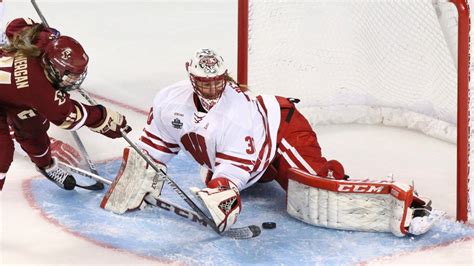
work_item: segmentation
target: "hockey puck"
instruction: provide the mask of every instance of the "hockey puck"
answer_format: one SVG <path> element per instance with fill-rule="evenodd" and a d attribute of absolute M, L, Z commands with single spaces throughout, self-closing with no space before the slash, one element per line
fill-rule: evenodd
<path fill-rule="evenodd" d="M 276 223 L 274 222 L 266 222 L 262 223 L 262 228 L 267 229 L 272 229 L 276 228 Z"/>

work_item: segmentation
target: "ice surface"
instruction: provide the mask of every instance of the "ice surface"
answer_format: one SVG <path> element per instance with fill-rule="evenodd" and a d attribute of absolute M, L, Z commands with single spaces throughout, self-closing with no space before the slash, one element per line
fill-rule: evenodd
<path fill-rule="evenodd" d="M 45 216 L 78 235 L 115 248 L 125 250 L 162 261 L 171 261 L 196 264 L 206 262 L 229 265 L 242 264 L 259 264 L 264 265 L 289 264 L 312 265 L 316 264 L 345 265 L 363 262 L 367 260 L 450 243 L 465 238 L 474 236 L 474 228 L 444 219 L 428 233 L 422 236 L 398 238 L 390 233 L 374 233 L 334 230 L 315 227 L 298 221 L 290 217 L 285 210 L 285 194 L 276 182 L 256 185 L 242 193 L 243 211 L 236 226 L 241 226 L 253 224 L 259 225 L 266 221 L 277 222 L 277 228 L 272 230 L 264 230 L 258 238 L 244 240 L 238 240 L 217 236 L 214 231 L 158 208 L 148 208 L 142 211 L 131 212 L 121 216 L 104 211 L 98 207 L 104 193 L 97 193 L 79 190 L 72 192 L 58 190 L 55 185 L 45 179 L 34 179 L 25 193 L 30 193 L 37 206 Z M 169 166 L 169 174 L 183 188 L 202 185 L 195 163 L 183 155 L 179 155 Z M 109 179 L 114 177 L 122 160 L 114 160 L 100 165 L 98 170 Z M 163 197 L 190 209 L 170 187 L 165 187 Z"/>

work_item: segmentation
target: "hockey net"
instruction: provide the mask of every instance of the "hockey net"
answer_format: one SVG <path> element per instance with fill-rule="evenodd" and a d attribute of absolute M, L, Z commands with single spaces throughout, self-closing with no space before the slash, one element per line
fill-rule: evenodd
<path fill-rule="evenodd" d="M 469 186 L 472 192 L 473 183 L 469 184 L 469 75 L 469 20 L 468 3 L 464 0 L 443 1 L 433 0 L 341 0 L 337 1 L 323 0 L 264 1 L 260 0 L 239 0 L 239 35 L 238 80 L 259 93 L 276 94 L 305 99 L 299 106 L 313 124 L 359 123 L 372 124 L 382 124 L 405 127 L 457 144 L 457 220 L 467 221 L 469 212 Z"/>

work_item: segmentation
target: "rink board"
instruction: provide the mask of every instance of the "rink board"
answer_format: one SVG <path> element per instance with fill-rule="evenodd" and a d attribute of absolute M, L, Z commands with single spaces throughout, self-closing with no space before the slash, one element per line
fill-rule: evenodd
<path fill-rule="evenodd" d="M 155 207 L 118 216 L 103 210 L 98 206 L 105 192 L 93 192 L 78 190 L 70 192 L 61 190 L 44 178 L 30 179 L 25 191 L 35 207 L 39 208 L 43 216 L 72 233 L 80 236 L 100 245 L 150 258 L 162 262 L 174 261 L 189 264 L 275 264 L 331 264 L 344 265 L 368 261 L 382 257 L 395 255 L 445 245 L 460 240 L 474 238 L 474 228 L 445 219 L 435 226 L 433 230 L 423 236 L 398 238 L 388 233 L 369 233 L 334 230 L 315 227 L 298 221 L 290 217 L 285 210 L 285 194 L 276 183 L 258 184 L 242 193 L 243 210 L 236 226 L 255 224 L 259 225 L 263 222 L 272 221 L 277 223 L 277 229 L 262 230 L 262 234 L 257 238 L 245 240 L 236 240 L 217 236 L 212 230 Z M 183 155 L 178 155 L 169 166 L 169 175 L 185 190 L 191 186 L 203 187 L 197 166 Z M 99 171 L 103 176 L 112 179 L 120 166 L 120 159 L 98 165 Z M 163 194 L 165 198 L 183 207 L 188 207 L 169 187 L 165 187 Z"/>

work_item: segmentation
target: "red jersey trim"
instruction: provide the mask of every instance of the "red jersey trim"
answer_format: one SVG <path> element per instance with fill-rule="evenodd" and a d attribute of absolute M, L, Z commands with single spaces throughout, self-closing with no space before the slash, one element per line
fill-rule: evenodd
<path fill-rule="evenodd" d="M 251 160 L 249 160 L 233 156 L 222 153 L 217 152 L 216 155 L 216 159 L 228 160 L 231 161 L 244 164 L 253 166 L 254 164 L 255 163 Z"/>
<path fill-rule="evenodd" d="M 179 145 L 177 144 L 169 143 L 162 140 L 162 139 L 155 135 L 145 129 L 142 130 L 145 132 L 146 136 L 152 139 L 157 140 L 163 143 L 167 147 L 172 149 L 173 148 L 179 148 Z"/>
<path fill-rule="evenodd" d="M 159 145 L 154 143 L 148 138 L 144 136 L 141 136 L 140 138 L 140 142 L 141 141 L 154 149 L 165 153 L 174 154 L 178 154 L 178 152 L 174 152 L 168 148 L 164 146 Z"/>

